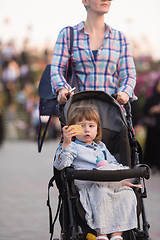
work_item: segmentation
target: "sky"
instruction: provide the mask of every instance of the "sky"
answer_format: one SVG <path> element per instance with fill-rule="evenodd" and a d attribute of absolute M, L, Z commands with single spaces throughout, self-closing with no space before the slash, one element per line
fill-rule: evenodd
<path fill-rule="evenodd" d="M 30 44 L 39 48 L 46 45 L 53 48 L 59 31 L 64 27 L 69 25 L 73 26 L 86 19 L 86 11 L 82 3 L 82 0 L 12 0 L 0 0 L 0 6 L 1 10 L 0 19 L 0 40 L 4 43 L 11 39 L 15 40 L 17 46 L 21 48 L 23 40 L 27 37 L 30 39 Z M 133 40 L 137 42 L 140 46 L 140 51 L 145 52 L 152 53 L 154 57 L 160 59 L 160 16 L 159 12 L 160 8 L 160 0 L 113 0 L 109 13 L 105 15 L 105 22 L 112 27 L 124 32 L 131 42 L 131 46 L 134 47 Z"/>

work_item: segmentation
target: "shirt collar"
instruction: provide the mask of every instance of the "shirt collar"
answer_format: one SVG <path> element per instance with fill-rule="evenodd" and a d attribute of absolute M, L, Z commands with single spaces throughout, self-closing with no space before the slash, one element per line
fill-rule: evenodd
<path fill-rule="evenodd" d="M 76 144 L 78 144 L 91 148 L 97 148 L 98 145 L 93 141 L 92 145 L 87 144 L 78 140 L 77 138 L 75 141 Z"/>
<path fill-rule="evenodd" d="M 83 30 L 84 32 L 84 22 L 83 21 L 81 22 L 77 25 L 77 28 L 79 32 Z"/>

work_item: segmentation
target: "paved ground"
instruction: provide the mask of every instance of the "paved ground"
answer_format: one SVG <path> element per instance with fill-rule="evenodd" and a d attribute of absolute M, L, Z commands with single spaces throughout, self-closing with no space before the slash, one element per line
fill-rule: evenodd
<path fill-rule="evenodd" d="M 58 142 L 45 142 L 41 153 L 37 153 L 37 146 L 35 142 L 19 141 L 21 142 L 6 142 L 0 149 L 0 240 L 49 240 L 48 225 L 48 208 L 46 207 L 47 191 L 47 187 L 48 181 L 52 175 L 52 159 Z M 145 206 L 148 220 L 151 225 L 150 234 L 153 240 L 160 240 L 160 234 L 160 175 L 152 176 L 148 182 L 147 180 L 148 197 L 145 201 Z M 57 202 L 57 191 L 55 186 L 52 192 L 52 197 L 54 206 L 54 210 L 56 210 Z M 59 226 L 57 223 L 55 231 L 55 237 L 59 237 Z"/>

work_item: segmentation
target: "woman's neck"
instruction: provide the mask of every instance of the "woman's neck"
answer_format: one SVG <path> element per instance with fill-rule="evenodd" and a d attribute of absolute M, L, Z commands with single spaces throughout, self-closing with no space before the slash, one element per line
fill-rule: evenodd
<path fill-rule="evenodd" d="M 100 16 L 95 15 L 94 17 L 92 13 L 92 15 L 90 15 L 88 13 L 87 18 L 85 22 L 84 21 L 85 31 L 92 34 L 99 32 L 105 32 L 105 26 L 104 19 L 104 15 Z"/>
<path fill-rule="evenodd" d="M 87 19 L 84 23 L 84 28 L 86 33 L 89 34 L 90 49 L 93 50 L 98 50 L 99 48 L 103 43 L 105 36 L 106 29 L 105 25 L 104 20 L 103 21 L 100 17 L 95 19 L 93 18 L 87 18 Z"/>

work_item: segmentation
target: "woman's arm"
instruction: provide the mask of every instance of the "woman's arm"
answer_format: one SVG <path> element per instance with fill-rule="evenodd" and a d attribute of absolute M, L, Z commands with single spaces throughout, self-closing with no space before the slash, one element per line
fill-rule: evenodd
<path fill-rule="evenodd" d="M 53 92 L 59 92 L 60 89 L 64 88 L 67 90 L 71 88 L 70 86 L 67 82 L 65 78 L 66 77 L 67 63 L 69 56 L 69 38 L 70 40 L 69 33 L 69 27 L 65 27 L 67 28 L 62 29 L 58 36 L 54 49 L 52 58 L 51 71 L 51 81 Z"/>
<path fill-rule="evenodd" d="M 120 86 L 118 92 L 122 92 L 126 93 L 131 99 L 133 97 L 133 93 L 136 83 L 136 73 L 135 66 L 132 54 L 130 48 L 129 44 L 125 36 L 121 33 L 122 40 L 121 43 L 121 51 L 120 58 L 118 64 L 119 80 Z M 126 98 L 126 95 L 125 96 Z"/>

